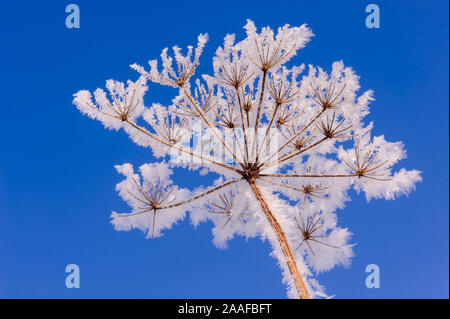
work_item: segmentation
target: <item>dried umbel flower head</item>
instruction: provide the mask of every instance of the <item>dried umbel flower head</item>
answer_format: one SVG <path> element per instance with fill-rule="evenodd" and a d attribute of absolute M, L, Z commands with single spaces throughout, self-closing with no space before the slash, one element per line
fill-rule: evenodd
<path fill-rule="evenodd" d="M 295 82 L 291 81 L 287 81 L 283 78 L 279 79 L 275 79 L 271 74 L 270 79 L 268 86 L 269 93 L 276 105 L 280 105 L 292 102 L 295 100 L 295 97 L 299 91 L 296 87 Z"/>
<path fill-rule="evenodd" d="M 227 65 L 221 65 L 220 68 L 223 76 L 221 81 L 226 85 L 231 87 L 235 89 L 239 89 L 254 75 L 250 73 L 248 65 L 244 65 L 240 63 L 235 63 L 237 62 Z"/>
<path fill-rule="evenodd" d="M 138 183 L 134 177 L 131 178 L 135 185 L 138 192 L 135 194 L 131 191 L 127 189 L 128 194 L 143 205 L 137 208 L 139 210 L 131 214 L 132 215 L 145 214 L 143 213 L 151 212 L 153 213 L 152 230 L 152 237 L 154 237 L 154 229 L 156 221 L 156 214 L 157 210 L 162 209 L 164 204 L 170 204 L 166 202 L 172 192 L 174 188 L 167 188 L 161 181 L 160 177 L 158 175 L 156 184 L 144 178 L 142 186 Z M 120 215 L 120 217 L 125 217 L 124 215 Z M 125 215 L 129 217 L 131 215 Z"/>
<path fill-rule="evenodd" d="M 238 121 L 237 108 L 232 104 L 228 102 L 226 106 L 217 105 L 217 111 L 215 111 L 218 121 L 217 119 L 217 124 L 222 127 L 226 128 L 233 129 L 238 125 Z"/>
<path fill-rule="evenodd" d="M 293 27 L 286 25 L 275 31 L 268 27 L 259 31 L 250 19 L 245 27 L 247 37 L 236 43 L 234 35 L 227 35 L 213 58 L 214 75 L 197 76 L 196 71 L 208 36 L 200 34 L 196 49 L 190 46 L 184 56 L 176 46 L 171 57 L 166 48 L 161 54 L 162 70 L 158 71 L 156 59 L 149 62 L 150 70 L 135 64 L 131 67 L 142 74 L 136 82 L 128 81 L 127 85 L 111 80 L 107 82 L 108 95 L 101 89 L 94 91 L 95 104 L 88 90 L 75 93 L 74 103 L 82 112 L 113 129 L 123 128 L 135 143 L 151 148 L 155 157 L 163 158 L 163 162 L 142 165 L 138 175 L 128 163 L 116 168 L 126 178 L 116 186 L 120 195 L 132 208 L 131 214 L 112 213 L 112 222 L 117 230 L 141 229 L 151 237 L 161 236 L 163 231 L 189 214 L 194 225 L 207 220 L 214 222 L 213 242 L 222 248 L 235 235 L 268 239 L 273 247 L 273 256 L 278 259 L 291 298 L 307 298 L 325 296 L 324 290 L 314 278 L 314 273 L 330 269 L 337 265 L 348 265 L 353 254 L 349 229 L 337 227 L 337 212 L 350 199 L 347 194 L 350 189 L 365 193 L 366 197 L 391 199 L 410 192 L 421 178 L 419 171 L 402 169 L 393 172 L 395 164 L 406 156 L 402 143 L 387 142 L 383 136 L 371 137 L 372 123 L 368 125 L 363 120 L 369 112 L 369 104 L 373 99 L 371 90 L 359 95 L 359 77 L 341 61 L 333 63 L 330 72 L 311 65 L 304 75 L 304 65 L 288 67 L 286 63 L 311 39 L 312 33 L 307 26 Z M 214 173 L 217 178 L 211 186 L 193 188 L 198 179 L 193 180 L 191 189 L 178 188 L 170 179 L 173 167 L 201 170 L 200 174 Z M 143 97 L 147 89 L 147 81 L 175 88 L 171 106 L 148 102 L 144 105 Z"/>
<path fill-rule="evenodd" d="M 307 185 L 302 185 L 302 192 L 303 192 L 305 196 L 305 201 L 308 197 L 310 198 L 314 197 L 320 199 L 324 199 L 327 197 L 323 196 L 328 188 L 329 187 L 325 187 L 319 184 L 320 185 L 305 184 Z"/>
<path fill-rule="evenodd" d="M 252 215 L 247 213 L 244 207 L 244 211 L 240 212 L 235 210 L 236 206 L 234 203 L 234 194 L 232 190 L 219 194 L 218 198 L 214 201 L 211 201 L 207 206 L 211 207 L 208 211 L 213 214 L 218 214 L 223 216 L 227 219 L 223 222 L 222 228 L 226 227 L 233 219 L 243 224 L 247 223 L 246 222 L 246 217 Z"/>
<path fill-rule="evenodd" d="M 301 127 L 299 126 L 288 126 L 282 133 L 283 137 L 286 139 L 290 140 L 290 142 L 289 147 L 293 148 L 298 151 L 306 147 L 310 141 L 314 138 L 315 138 L 315 135 L 311 134 L 307 135 L 301 133 Z M 292 141 L 290 139 L 293 137 Z"/>
<path fill-rule="evenodd" d="M 330 120 L 327 116 L 326 120 L 321 121 L 317 126 L 320 131 L 324 136 L 324 137 L 328 139 L 337 138 L 347 138 L 350 136 L 345 136 L 339 134 L 343 133 L 351 128 L 351 125 L 348 126 L 344 128 L 340 128 L 345 121 L 345 117 L 340 121 L 336 123 L 335 118 L 336 120 L 336 113 L 334 112 Z"/>
<path fill-rule="evenodd" d="M 301 237 L 301 241 L 297 249 L 301 247 L 305 242 L 311 252 L 314 256 L 314 252 L 310 244 L 310 240 L 320 244 L 337 249 L 338 247 L 329 244 L 323 241 L 323 239 L 329 236 L 322 233 L 320 235 L 318 234 L 323 226 L 323 218 L 319 216 L 316 211 L 312 216 L 302 216 L 301 211 L 299 214 L 299 219 L 295 218 L 298 230 L 300 231 Z"/>
<path fill-rule="evenodd" d="M 346 84 L 345 82 L 341 83 L 337 83 L 333 80 L 329 80 L 328 86 L 314 86 L 310 81 L 310 86 L 311 90 L 309 95 L 317 104 L 321 105 L 323 109 L 329 109 L 338 108 L 341 103 L 345 101 L 345 97 L 343 95 Z"/>
<path fill-rule="evenodd" d="M 141 115 L 144 111 L 143 96 L 147 90 L 145 78 L 141 77 L 135 82 L 128 81 L 128 86 L 118 81 L 110 80 L 106 81 L 107 94 L 103 89 L 98 89 L 94 92 L 95 104 L 92 100 L 92 94 L 88 91 L 82 90 L 77 93 L 74 100 L 81 112 L 101 121 L 106 127 L 116 129 L 122 128 L 126 121 L 133 121 Z"/>
<path fill-rule="evenodd" d="M 209 88 L 207 89 L 198 79 L 196 82 L 196 87 L 194 90 L 194 98 L 198 103 L 199 108 L 203 114 L 207 114 L 209 112 L 214 109 L 218 101 L 217 97 L 214 94 L 213 90 Z M 201 118 L 201 115 L 196 109 L 193 105 L 191 105 L 190 101 L 181 100 L 177 102 L 177 106 L 179 106 L 179 109 L 174 110 L 174 113 L 178 114 L 186 118 Z"/>
<path fill-rule="evenodd" d="M 203 49 L 208 39 L 207 34 L 202 34 L 198 36 L 198 44 L 194 51 L 193 46 L 188 46 L 186 57 L 182 55 L 181 50 L 178 46 L 173 46 L 173 51 L 175 59 L 176 69 L 173 68 L 173 58 L 168 56 L 168 48 L 164 49 L 161 54 L 161 58 L 163 63 L 163 68 L 162 72 L 158 72 L 157 60 L 153 60 L 149 61 L 150 71 L 148 72 L 142 67 L 136 64 L 131 65 L 131 67 L 152 81 L 164 85 L 175 87 L 184 87 L 185 85 L 194 74 L 199 64 L 199 59 L 203 51 Z"/>
<path fill-rule="evenodd" d="M 381 178 L 384 174 L 376 174 L 377 169 L 381 169 L 388 164 L 389 160 L 387 160 L 380 162 L 377 158 L 378 151 L 374 151 L 372 146 L 371 148 L 365 152 L 364 156 L 361 156 L 360 150 L 359 150 L 357 145 L 355 144 L 354 148 L 355 152 L 355 163 L 356 165 L 348 163 L 345 159 L 343 159 L 344 163 L 353 171 L 355 175 L 359 177 L 359 178 L 364 177 L 376 180 L 384 180 Z"/>

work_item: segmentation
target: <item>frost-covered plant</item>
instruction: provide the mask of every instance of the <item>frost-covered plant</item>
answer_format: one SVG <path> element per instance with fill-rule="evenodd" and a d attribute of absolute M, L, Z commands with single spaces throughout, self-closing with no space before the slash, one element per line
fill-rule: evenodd
<path fill-rule="evenodd" d="M 387 142 L 383 136 L 371 137 L 372 123 L 365 125 L 362 120 L 369 112 L 368 104 L 373 98 L 370 90 L 357 97 L 359 79 L 352 69 L 341 62 L 334 62 L 330 73 L 312 65 L 303 77 L 304 65 L 288 67 L 287 63 L 314 36 L 306 26 L 294 27 L 286 25 L 275 32 L 267 26 L 258 32 L 253 22 L 249 20 L 245 27 L 247 37 L 236 44 L 234 35 L 227 35 L 213 58 L 214 73 L 192 81 L 208 35 L 199 35 L 196 49 L 189 45 L 186 56 L 176 45 L 170 57 L 167 47 L 161 53 L 162 67 L 160 71 L 156 60 L 150 60 L 148 69 L 136 64 L 130 65 L 141 75 L 136 82 L 123 83 L 111 80 L 106 81 L 107 93 L 101 89 L 94 91 L 94 100 L 88 91 L 82 90 L 75 94 L 74 103 L 81 112 L 102 122 L 105 127 L 117 130 L 123 128 L 135 143 L 152 149 L 155 156 L 168 159 L 158 163 L 142 165 L 136 173 L 130 163 L 115 167 L 126 178 L 116 186 L 119 194 L 133 209 L 129 214 L 112 213 L 112 222 L 117 230 L 140 229 L 151 237 L 162 236 L 161 230 L 169 228 L 189 212 L 194 225 L 209 219 L 214 223 L 214 243 L 221 248 L 235 235 L 268 239 L 281 268 L 290 298 L 305 298 L 325 296 L 323 289 L 314 278 L 313 274 L 328 270 L 339 264 L 347 266 L 352 255 L 351 233 L 345 228 L 338 227 L 335 211 L 351 198 L 346 194 L 351 188 L 365 193 L 367 200 L 374 198 L 394 199 L 398 195 L 407 194 L 421 178 L 419 171 L 402 169 L 394 173 L 393 166 L 407 155 L 401 142 Z M 190 190 L 174 186 L 171 179 L 172 168 L 177 166 L 198 170 L 201 175 L 212 171 L 219 176 L 213 185 Z M 147 80 L 175 88 L 177 95 L 167 107 L 160 104 L 145 107 L 143 97 L 147 90 Z"/>

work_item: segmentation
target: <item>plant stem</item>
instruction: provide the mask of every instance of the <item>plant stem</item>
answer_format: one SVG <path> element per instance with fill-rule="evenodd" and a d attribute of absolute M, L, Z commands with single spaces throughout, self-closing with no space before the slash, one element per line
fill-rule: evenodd
<path fill-rule="evenodd" d="M 289 244 L 286 236 L 281 226 L 278 221 L 274 215 L 271 211 L 256 182 L 254 178 L 250 178 L 247 180 L 256 198 L 260 204 L 262 209 L 274 231 L 276 235 L 279 242 L 288 265 L 289 270 L 294 280 L 297 290 L 299 294 L 302 299 L 310 299 L 309 294 L 301 274 L 299 270 L 295 259 Z"/>

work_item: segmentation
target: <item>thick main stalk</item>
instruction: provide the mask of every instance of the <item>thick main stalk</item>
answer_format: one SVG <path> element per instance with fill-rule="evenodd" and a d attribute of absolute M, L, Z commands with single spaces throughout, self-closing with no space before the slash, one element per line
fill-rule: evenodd
<path fill-rule="evenodd" d="M 276 235 L 279 242 L 288 265 L 289 270 L 294 280 L 297 290 L 299 294 L 302 299 L 310 299 L 309 294 L 301 274 L 299 270 L 295 259 L 289 244 L 286 236 L 281 226 L 278 221 L 274 215 L 271 211 L 256 182 L 254 178 L 249 178 L 248 182 L 256 198 L 260 204 L 262 209 L 274 231 Z"/>

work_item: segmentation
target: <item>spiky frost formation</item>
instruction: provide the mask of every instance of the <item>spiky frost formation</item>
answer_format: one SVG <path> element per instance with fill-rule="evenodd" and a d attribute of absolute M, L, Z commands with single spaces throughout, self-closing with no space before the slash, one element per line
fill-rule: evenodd
<path fill-rule="evenodd" d="M 275 31 L 268 27 L 259 31 L 249 19 L 245 27 L 247 38 L 237 43 L 233 34 L 227 35 L 213 58 L 214 74 L 192 79 L 200 62 L 200 56 L 207 41 L 207 35 L 199 35 L 196 49 L 190 45 L 185 56 L 178 46 L 173 47 L 173 57 L 167 48 L 162 51 L 160 68 L 156 60 L 150 60 L 148 69 L 135 63 L 131 67 L 141 74 L 136 82 L 106 81 L 107 92 L 97 88 L 93 99 L 90 92 L 83 90 L 75 94 L 74 103 L 83 113 L 113 129 L 123 129 L 135 143 L 152 149 L 155 157 L 168 158 L 168 162 L 141 165 L 138 175 L 129 163 L 115 167 L 126 178 L 116 186 L 119 194 L 133 210 L 128 214 L 112 213 L 112 222 L 117 230 L 141 229 L 150 237 L 160 236 L 189 211 L 193 225 L 208 220 L 213 222 L 214 243 L 222 248 L 236 235 L 251 237 L 258 236 L 269 241 L 281 268 L 289 297 L 298 298 L 303 284 L 310 297 L 326 297 L 324 290 L 314 278 L 314 274 L 331 269 L 337 265 L 348 266 L 353 255 L 350 230 L 337 226 L 337 212 L 350 198 L 347 194 L 351 188 L 364 193 L 367 199 L 378 198 L 392 199 L 409 193 L 421 179 L 419 171 L 396 168 L 398 161 L 407 157 L 402 142 L 387 142 L 383 136 L 371 136 L 373 123 L 364 123 L 363 118 L 369 114 L 369 103 L 374 100 L 372 90 L 359 94 L 359 77 L 341 61 L 334 62 L 329 73 L 322 68 L 309 65 L 306 72 L 304 65 L 290 67 L 286 65 L 309 41 L 313 34 L 307 26 L 293 27 L 286 25 Z M 213 185 L 189 190 L 174 186 L 170 176 L 175 166 L 196 170 L 202 175 L 212 171 L 220 175 Z M 143 100 L 148 81 L 176 88 L 177 94 L 168 107 L 154 102 L 147 108 Z M 297 276 L 292 270 L 292 261 L 299 271 Z"/>

